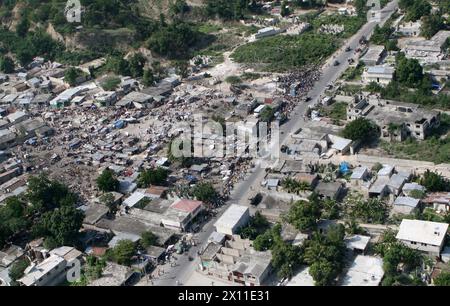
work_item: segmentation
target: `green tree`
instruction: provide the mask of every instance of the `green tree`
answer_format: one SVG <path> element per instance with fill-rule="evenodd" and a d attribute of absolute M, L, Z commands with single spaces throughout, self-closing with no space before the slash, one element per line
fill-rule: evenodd
<path fill-rule="evenodd" d="M 346 125 L 342 132 L 343 137 L 350 139 L 354 141 L 360 141 L 365 144 L 373 140 L 379 136 L 379 132 L 378 128 L 375 123 L 368 119 L 360 117 L 353 121 L 352 121 Z"/>
<path fill-rule="evenodd" d="M 441 272 L 434 280 L 434 284 L 437 286 L 450 286 L 450 273 L 448 272 Z"/>
<path fill-rule="evenodd" d="M 158 243 L 158 236 L 156 236 L 153 232 L 149 231 L 145 231 L 141 236 L 141 240 L 140 241 L 141 245 L 145 248 L 159 244 Z"/>
<path fill-rule="evenodd" d="M 412 6 L 409 6 L 406 10 L 406 20 L 412 21 L 416 21 L 420 19 L 421 17 L 425 16 L 430 15 L 432 7 L 430 3 L 428 1 L 424 0 L 414 0 Z"/>
<path fill-rule="evenodd" d="M 144 68 L 146 61 L 145 57 L 140 53 L 135 53 L 129 60 L 129 70 L 132 77 L 142 77 L 144 72 Z"/>
<path fill-rule="evenodd" d="M 244 227 L 239 230 L 239 233 L 243 239 L 247 239 L 254 240 L 258 236 L 265 232 L 268 228 L 269 227 L 269 223 L 265 217 L 258 211 L 257 211 L 254 216 L 251 217 L 248 225 Z"/>
<path fill-rule="evenodd" d="M 165 169 L 160 167 L 156 167 L 158 168 L 145 170 L 140 173 L 137 180 L 138 186 L 141 188 L 146 188 L 150 186 L 151 185 L 161 185 L 165 183 L 167 179 L 168 175 L 168 170 Z"/>
<path fill-rule="evenodd" d="M 128 266 L 132 264 L 132 259 L 136 252 L 136 247 L 134 242 L 130 240 L 122 240 L 117 243 L 117 244 L 112 251 L 112 255 L 114 260 L 119 264 Z"/>
<path fill-rule="evenodd" d="M 417 59 L 407 59 L 404 55 L 400 55 L 397 61 L 397 66 L 395 74 L 396 80 L 400 83 L 412 88 L 417 87 L 422 81 L 424 77 L 423 70 L 422 66 L 420 64 Z"/>
<path fill-rule="evenodd" d="M 71 86 L 75 86 L 77 83 L 77 79 L 80 75 L 80 74 L 79 70 L 73 67 L 70 67 L 70 68 L 66 70 L 64 76 L 64 80 Z"/>
<path fill-rule="evenodd" d="M 197 200 L 208 203 L 212 203 L 216 201 L 217 200 L 219 195 L 211 183 L 207 182 L 203 182 L 205 183 L 200 183 L 195 186 L 192 191 L 192 193 Z"/>
<path fill-rule="evenodd" d="M 100 197 L 100 201 L 106 206 L 107 206 L 111 215 L 115 215 L 118 209 L 118 204 L 115 200 L 115 198 L 113 194 L 111 193 L 105 193 Z"/>
<path fill-rule="evenodd" d="M 102 275 L 103 270 L 106 266 L 106 261 L 103 259 L 98 258 L 94 256 L 88 256 L 86 260 L 86 264 L 84 270 L 84 276 L 86 277 L 87 281 L 92 281 L 97 279 L 101 277 Z"/>
<path fill-rule="evenodd" d="M 20 37 L 24 38 L 28 32 L 29 31 L 30 23 L 27 17 L 25 15 L 17 25 L 16 30 L 17 35 Z"/>
<path fill-rule="evenodd" d="M 24 272 L 29 265 L 30 264 L 28 260 L 24 258 L 20 259 L 13 263 L 9 270 L 9 276 L 11 280 L 13 285 L 17 285 L 17 280 L 18 280 L 24 276 Z"/>
<path fill-rule="evenodd" d="M 423 18 L 421 25 L 421 35 L 428 39 L 429 39 L 437 33 L 437 32 L 445 27 L 444 19 L 441 15 L 437 14 L 432 14 L 429 16 L 427 16 Z"/>
<path fill-rule="evenodd" d="M 76 244 L 83 221 L 84 217 L 84 212 L 72 206 L 63 206 L 47 213 L 44 213 L 42 217 L 33 227 L 33 233 L 37 236 L 43 236 L 46 238 L 52 239 L 58 246 L 73 246 Z"/>
<path fill-rule="evenodd" d="M 293 225 L 296 228 L 301 231 L 305 231 L 315 229 L 317 222 L 321 216 L 321 212 L 319 203 L 315 201 L 307 201 L 301 200 L 292 204 L 289 211 L 286 216 L 286 221 Z"/>
<path fill-rule="evenodd" d="M 260 120 L 263 122 L 268 122 L 272 121 L 272 120 L 274 116 L 275 112 L 273 108 L 269 106 L 265 106 L 267 107 L 264 107 L 260 114 Z"/>
<path fill-rule="evenodd" d="M 410 197 L 417 199 L 421 199 L 425 198 L 426 194 L 426 192 L 421 190 L 412 190 L 409 194 Z"/>
<path fill-rule="evenodd" d="M 8 56 L 3 56 L 0 60 L 0 71 L 1 71 L 8 74 L 13 73 L 15 69 L 15 65 L 13 60 Z"/>
<path fill-rule="evenodd" d="M 70 191 L 67 186 L 55 180 L 50 180 L 46 174 L 40 174 L 42 175 L 30 177 L 28 181 L 28 189 L 25 197 L 29 200 L 34 210 L 42 213 L 56 208 L 65 205 L 71 206 L 75 205 L 78 201 L 77 195 Z"/>
<path fill-rule="evenodd" d="M 282 17 L 285 17 L 291 14 L 290 9 L 288 5 L 287 1 L 283 1 L 281 7 L 281 11 L 280 13 Z"/>
<path fill-rule="evenodd" d="M 428 168 L 425 173 L 423 175 L 420 180 L 420 184 L 424 186 L 428 191 L 432 192 L 449 191 L 450 189 L 450 181 L 446 179 L 440 174 L 436 172 L 431 172 Z"/>
<path fill-rule="evenodd" d="M 146 86 L 153 86 L 155 82 L 155 77 L 153 71 L 150 69 L 145 69 L 143 75 L 143 84 Z"/>
<path fill-rule="evenodd" d="M 331 285 L 342 270 L 345 254 L 346 247 L 344 242 L 345 232 L 344 226 L 342 224 L 329 228 L 326 234 L 314 233 L 311 240 L 305 242 L 305 252 L 304 259 L 310 266 L 310 274 L 313 278 L 317 286 Z"/>
<path fill-rule="evenodd" d="M 119 182 L 116 177 L 113 170 L 106 168 L 102 173 L 96 180 L 97 186 L 100 190 L 106 192 L 117 191 L 119 188 L 120 183 Z"/>

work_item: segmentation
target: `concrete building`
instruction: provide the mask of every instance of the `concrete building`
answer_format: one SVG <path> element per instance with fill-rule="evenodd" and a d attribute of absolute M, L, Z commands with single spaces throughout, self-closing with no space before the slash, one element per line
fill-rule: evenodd
<path fill-rule="evenodd" d="M 385 86 L 389 84 L 392 81 L 395 70 L 395 69 L 391 67 L 379 66 L 372 66 L 365 69 L 362 75 L 362 80 L 367 84 L 374 82 L 380 85 Z"/>
<path fill-rule="evenodd" d="M 250 218 L 249 209 L 248 207 L 234 204 L 232 204 L 216 222 L 214 225 L 217 232 L 222 233 L 227 235 L 231 235 L 236 234 L 238 229 L 246 225 Z"/>
<path fill-rule="evenodd" d="M 421 29 L 421 22 L 422 21 L 418 20 L 414 22 L 410 21 L 411 22 L 403 22 L 396 26 L 396 32 L 400 33 L 402 35 L 412 37 L 416 37 L 420 35 Z"/>
<path fill-rule="evenodd" d="M 445 223 L 432 222 L 428 221 L 403 219 L 396 238 L 410 248 L 425 252 L 431 255 L 438 256 L 442 250 L 449 225 Z"/>
<path fill-rule="evenodd" d="M 353 262 L 343 280 L 342 286 L 378 286 L 381 282 L 384 275 L 383 264 L 382 258 L 375 257 L 371 256 L 366 256 L 358 255 Z"/>
<path fill-rule="evenodd" d="M 172 204 L 166 211 L 162 216 L 161 223 L 166 227 L 172 229 L 184 231 L 188 228 L 191 223 L 204 209 L 203 202 L 199 201 L 190 200 L 184 199 L 179 199 Z"/>
<path fill-rule="evenodd" d="M 255 251 L 251 245 L 251 241 L 247 239 L 241 239 L 239 235 L 233 235 L 231 239 L 226 241 L 222 244 L 210 242 L 200 255 L 200 269 L 202 273 L 210 277 L 226 281 L 235 284 L 246 286 L 261 286 L 270 274 L 272 269 L 271 262 L 272 257 L 270 251 L 262 252 Z"/>
<path fill-rule="evenodd" d="M 360 58 L 360 62 L 364 63 L 367 66 L 372 66 L 379 65 L 382 61 L 383 58 L 385 54 L 385 50 L 384 46 L 378 45 L 371 45 L 368 49 L 366 53 Z"/>
<path fill-rule="evenodd" d="M 411 40 L 406 42 L 405 46 L 402 51 L 404 52 L 406 57 L 416 59 L 422 64 L 429 64 L 436 63 L 442 60 L 445 55 L 442 49 L 448 37 L 450 37 L 450 31 L 441 30 L 437 33 L 429 40 L 424 39 L 422 40 Z"/>
<path fill-rule="evenodd" d="M 414 212 L 418 208 L 420 201 L 421 200 L 409 197 L 403 197 L 401 196 L 396 198 L 393 205 L 393 212 L 401 214 L 410 214 Z"/>
<path fill-rule="evenodd" d="M 426 110 L 415 104 L 401 102 L 381 99 L 374 97 L 363 97 L 355 103 L 348 106 L 347 111 L 347 120 L 351 121 L 361 117 L 365 117 L 372 120 L 379 125 L 381 133 L 380 137 L 385 140 L 389 141 L 393 140 L 402 141 L 409 137 L 415 138 L 419 140 L 424 140 L 431 134 L 432 130 L 440 125 L 440 112 L 432 110 Z"/>
<path fill-rule="evenodd" d="M 435 210 L 443 212 L 447 212 L 450 211 L 450 192 L 433 192 L 435 193 L 431 193 L 427 194 L 426 198 L 423 199 L 423 203 L 425 203 L 427 207 L 429 207 Z"/>
<path fill-rule="evenodd" d="M 26 269 L 22 278 L 18 280 L 19 284 L 26 286 L 49 286 L 56 285 L 60 283 L 65 279 L 66 275 L 66 271 L 67 263 L 63 256 L 56 255 L 51 255 L 38 264 L 32 264 Z"/>

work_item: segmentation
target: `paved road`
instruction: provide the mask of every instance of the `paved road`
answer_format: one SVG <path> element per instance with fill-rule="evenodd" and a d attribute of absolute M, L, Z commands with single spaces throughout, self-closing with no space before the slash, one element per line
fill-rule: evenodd
<path fill-rule="evenodd" d="M 308 103 L 303 103 L 297 106 L 293 111 L 290 120 L 285 124 L 280 127 L 280 144 L 284 143 L 289 135 L 307 124 L 304 120 L 304 115 L 309 105 L 313 105 L 319 101 L 320 96 L 324 94 L 327 85 L 336 81 L 339 77 L 349 66 L 348 59 L 353 58 L 356 60 L 357 55 L 353 51 L 359 46 L 359 42 L 362 37 L 370 38 L 376 25 L 383 25 L 392 14 L 398 7 L 398 1 L 394 0 L 387 5 L 381 12 L 381 22 L 371 22 L 367 23 L 352 37 L 348 40 L 346 44 L 333 55 L 329 60 L 331 64 L 326 64 L 323 68 L 322 75 L 308 95 L 312 100 Z M 252 188 L 256 188 L 256 185 L 260 183 L 265 174 L 265 170 L 258 166 L 254 171 L 250 177 L 237 186 L 232 194 L 232 200 L 237 203 L 244 201 L 248 198 L 249 192 Z M 340 66 L 333 66 L 334 59 L 340 62 Z M 344 51 L 348 46 L 353 50 L 349 52 Z"/>
<path fill-rule="evenodd" d="M 338 66 L 329 65 L 324 67 L 322 75 L 308 95 L 312 100 L 308 103 L 304 103 L 300 104 L 295 108 L 289 121 L 280 127 L 280 144 L 284 143 L 287 139 L 288 135 L 305 125 L 303 118 L 308 106 L 318 102 L 319 98 L 324 92 L 327 85 L 334 82 L 349 66 L 348 59 L 355 57 L 354 51 L 359 45 L 359 41 L 362 36 L 369 38 L 377 24 L 383 24 L 390 16 L 397 7 L 397 0 L 393 0 L 382 11 L 381 22 L 371 22 L 367 23 L 339 50 L 335 54 L 333 58 L 329 58 L 331 63 L 337 59 L 341 64 Z M 171 286 L 175 286 L 178 280 L 182 285 L 186 282 L 195 270 L 199 263 L 197 253 L 198 247 L 190 249 L 190 254 L 196 259 L 192 262 L 188 261 L 188 256 L 184 255 L 176 255 L 178 258 L 176 267 L 170 267 L 170 263 L 163 266 L 166 273 L 154 281 L 154 285 Z M 236 185 L 231 195 L 231 199 L 227 204 L 222 207 L 219 215 L 225 211 L 231 203 L 240 203 L 247 200 L 252 189 L 256 189 L 257 185 L 261 182 L 265 174 L 265 170 L 257 165 L 247 179 Z M 207 239 L 214 229 L 214 224 L 216 217 L 203 227 L 203 231 L 197 234 L 197 240 L 203 243 L 200 248 L 205 246 Z M 348 45 L 353 50 L 349 52 L 344 51 Z"/>

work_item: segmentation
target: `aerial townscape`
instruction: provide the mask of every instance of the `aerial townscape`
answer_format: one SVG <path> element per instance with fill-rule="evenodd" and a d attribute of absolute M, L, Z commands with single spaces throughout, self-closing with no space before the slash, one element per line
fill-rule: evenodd
<path fill-rule="evenodd" d="M 44 1 L 0 0 L 0 286 L 317 286 L 450 286 L 450 0 L 48 0 Z"/>

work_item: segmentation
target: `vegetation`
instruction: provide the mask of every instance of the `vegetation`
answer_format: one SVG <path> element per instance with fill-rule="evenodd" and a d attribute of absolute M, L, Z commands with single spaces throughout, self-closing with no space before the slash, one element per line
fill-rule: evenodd
<path fill-rule="evenodd" d="M 270 122 L 272 121 L 274 117 L 275 111 L 272 107 L 268 106 L 267 106 L 265 107 L 264 107 L 260 114 L 260 120 L 263 122 Z"/>
<path fill-rule="evenodd" d="M 255 1 L 251 1 L 249 6 L 249 1 L 245 0 L 206 0 L 205 16 L 210 17 L 217 17 L 226 20 L 238 20 L 244 18 L 245 15 L 249 13 L 255 14 L 261 12 L 261 5 Z"/>
<path fill-rule="evenodd" d="M 368 223 L 383 224 L 387 219 L 389 211 L 388 205 L 383 201 L 377 198 L 371 198 L 367 200 L 363 199 L 362 195 L 355 193 L 347 196 L 344 203 L 346 210 L 347 215 L 352 219 L 360 220 L 363 222 Z"/>
<path fill-rule="evenodd" d="M 33 225 L 33 233 L 38 237 L 44 237 L 46 240 L 46 244 L 54 247 L 76 245 L 77 241 L 84 217 L 84 213 L 73 206 L 64 205 L 52 211 L 44 213 L 38 222 Z"/>
<path fill-rule="evenodd" d="M 450 191 L 450 181 L 445 178 L 440 174 L 436 172 L 431 172 L 428 168 L 427 170 L 423 175 L 420 180 L 420 184 L 424 186 L 427 190 L 431 192 Z"/>
<path fill-rule="evenodd" d="M 243 239 L 248 239 L 252 240 L 256 239 L 256 237 L 264 233 L 268 229 L 270 224 L 269 223 L 265 217 L 258 211 L 257 211 L 254 216 L 251 217 L 248 225 L 244 227 L 242 227 L 239 231 L 239 233 Z"/>
<path fill-rule="evenodd" d="M 122 240 L 117 243 L 117 244 L 111 251 L 108 257 L 119 264 L 128 266 L 132 264 L 132 259 L 136 253 L 136 247 L 135 243 L 130 240 Z"/>
<path fill-rule="evenodd" d="M 373 122 L 365 118 L 360 117 L 353 121 L 352 121 L 346 125 L 342 132 L 342 136 L 346 138 L 350 139 L 354 141 L 359 141 L 364 144 L 369 143 L 378 137 L 379 133 L 377 125 Z"/>
<path fill-rule="evenodd" d="M 347 104 L 343 102 L 335 102 L 337 103 L 333 103 L 330 107 L 323 107 L 320 109 L 320 113 L 324 116 L 329 118 L 332 119 L 333 123 L 339 125 L 343 124 L 340 122 L 347 119 Z"/>
<path fill-rule="evenodd" d="M 107 78 L 102 82 L 101 87 L 106 91 L 114 91 L 118 86 L 121 82 L 120 78 L 115 76 L 112 76 Z"/>
<path fill-rule="evenodd" d="M 77 85 L 77 79 L 83 74 L 82 71 L 73 67 L 70 67 L 70 68 L 66 70 L 64 75 L 64 79 L 70 86 L 74 86 Z"/>
<path fill-rule="evenodd" d="M 227 76 L 229 77 L 225 78 L 225 82 L 229 83 L 230 84 L 238 84 L 242 82 L 241 78 L 237 76 Z"/>
<path fill-rule="evenodd" d="M 282 187 L 288 192 L 290 193 L 294 193 L 298 194 L 305 191 L 310 190 L 310 185 L 306 182 L 296 180 L 289 177 L 286 177 L 281 183 Z"/>
<path fill-rule="evenodd" d="M 441 272 L 434 280 L 434 284 L 437 286 L 450 286 L 450 273 L 448 272 Z"/>
<path fill-rule="evenodd" d="M 332 285 L 342 270 L 346 247 L 344 242 L 345 230 L 343 225 L 339 225 L 330 228 L 325 234 L 314 233 L 312 239 L 305 242 L 305 251 L 304 260 L 310 265 L 309 272 L 313 278 L 316 286 L 323 286 Z"/>
<path fill-rule="evenodd" d="M 383 234 L 381 241 L 375 247 L 375 252 L 383 257 L 383 268 L 385 272 L 385 276 L 383 282 L 382 281 L 383 286 L 402 285 L 408 285 L 413 284 L 420 285 L 421 281 L 414 275 L 410 277 L 409 272 L 419 267 L 423 261 L 423 256 L 416 250 L 414 250 L 397 241 L 395 237 L 395 233 L 391 231 L 388 231 Z"/>
<path fill-rule="evenodd" d="M 212 184 L 208 182 L 203 182 L 205 183 L 200 183 L 195 186 L 192 191 L 192 195 L 198 200 L 207 203 L 213 203 L 217 201 L 219 195 Z"/>
<path fill-rule="evenodd" d="M 323 34 L 306 33 L 297 36 L 285 35 L 275 36 L 262 39 L 240 46 L 232 55 L 233 59 L 239 63 L 254 64 L 262 64 L 267 65 L 267 69 L 273 71 L 285 71 L 294 69 L 311 64 L 318 64 L 331 55 L 338 48 L 338 41 L 334 36 Z"/>
<path fill-rule="evenodd" d="M 147 248 L 151 246 L 158 245 L 158 236 L 156 236 L 153 232 L 149 231 L 145 231 L 147 232 L 142 233 L 140 243 L 144 248 Z"/>
<path fill-rule="evenodd" d="M 13 73 L 15 69 L 15 65 L 13 60 L 8 56 L 4 56 L 0 58 L 0 71 L 5 73 L 8 74 Z"/>
<path fill-rule="evenodd" d="M 13 263 L 9 270 L 9 276 L 11 280 L 13 285 L 17 285 L 17 280 L 18 280 L 24 276 L 24 272 L 29 265 L 30 263 L 27 259 L 23 258 L 18 260 Z"/>
<path fill-rule="evenodd" d="M 307 201 L 301 200 L 292 204 L 290 209 L 286 216 L 286 221 L 293 225 L 296 229 L 303 231 L 312 230 L 316 228 L 318 220 L 320 219 L 321 213 L 320 206 L 317 201 Z"/>
<path fill-rule="evenodd" d="M 166 168 L 156 167 L 158 168 L 145 170 L 140 173 L 137 180 L 137 183 L 140 188 L 146 188 L 150 186 L 151 185 L 161 185 L 165 183 L 167 179 L 168 175 L 168 170 L 164 169 Z"/>
<path fill-rule="evenodd" d="M 429 39 L 433 36 L 440 30 L 444 29 L 445 27 L 445 21 L 443 17 L 441 15 L 437 14 L 432 14 L 428 16 L 426 16 L 422 19 L 421 30 L 421 35 L 428 39 Z"/>
<path fill-rule="evenodd" d="M 116 202 L 113 194 L 111 193 L 104 193 L 100 198 L 100 202 L 107 206 L 109 210 L 109 214 L 111 215 L 115 215 L 119 207 L 118 203 Z"/>
<path fill-rule="evenodd" d="M 119 188 L 119 182 L 115 175 L 114 171 L 108 168 L 106 168 L 102 173 L 96 180 L 97 186 L 100 190 L 104 192 L 108 192 L 117 191 Z"/>
<path fill-rule="evenodd" d="M 260 251 L 271 250 L 272 254 L 272 265 L 277 272 L 278 277 L 283 278 L 288 278 L 292 277 L 293 273 L 303 261 L 303 248 L 298 246 L 294 246 L 283 241 L 281 237 L 281 224 L 276 224 L 275 226 L 256 237 L 253 243 L 254 250 Z"/>
<path fill-rule="evenodd" d="M 431 5 L 428 1 L 424 0 L 400 0 L 399 3 L 399 7 L 406 12 L 405 20 L 410 21 L 416 21 L 420 19 L 421 17 L 429 15 L 431 12 Z"/>

